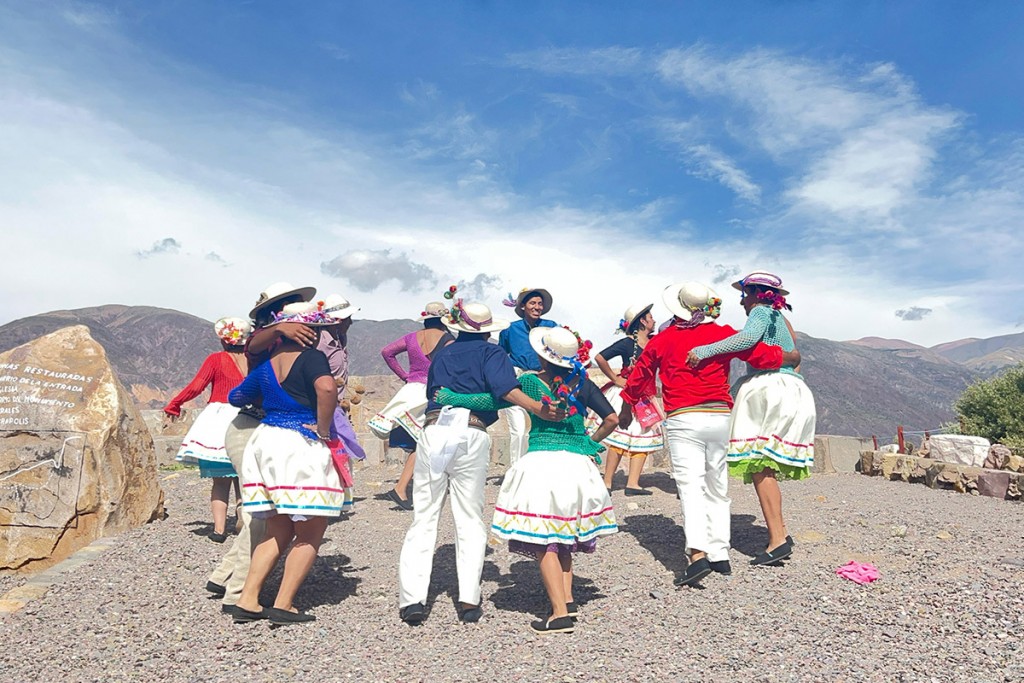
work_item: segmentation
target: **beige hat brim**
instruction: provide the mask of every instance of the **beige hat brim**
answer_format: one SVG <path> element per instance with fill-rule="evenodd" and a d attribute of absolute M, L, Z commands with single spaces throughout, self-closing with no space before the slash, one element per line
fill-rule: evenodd
<path fill-rule="evenodd" d="M 517 297 L 515 309 L 515 313 L 521 318 L 523 317 L 523 306 L 525 302 L 525 297 L 530 294 L 539 295 L 542 299 L 543 308 L 541 314 L 543 315 L 549 312 L 553 303 L 553 299 L 551 295 L 546 289 L 538 288 L 532 288 L 523 292 Z"/>
<path fill-rule="evenodd" d="M 254 307 L 249 313 L 250 319 L 255 319 L 258 312 L 285 298 L 300 295 L 302 301 L 310 301 L 315 295 L 317 290 L 313 287 L 303 287 L 288 291 L 270 298 Z"/>
<path fill-rule="evenodd" d="M 529 342 L 531 346 L 540 358 L 554 365 L 567 368 L 572 368 L 572 363 L 559 357 L 548 351 L 543 340 L 544 334 L 552 328 L 544 327 L 534 327 L 529 334 Z"/>
<path fill-rule="evenodd" d="M 782 296 L 787 296 L 791 293 L 787 290 L 782 288 L 772 287 L 763 284 L 755 283 L 751 286 L 760 286 L 775 290 L 777 292 Z M 742 292 L 743 289 L 742 280 L 732 283 L 732 287 Z"/>
<path fill-rule="evenodd" d="M 688 283 L 676 283 L 667 287 L 663 292 L 662 299 L 664 304 L 672 314 L 682 320 L 687 321 L 692 320 L 693 312 L 683 306 L 679 300 L 679 291 Z M 715 318 L 706 317 L 700 324 L 705 324 L 715 322 Z"/>
<path fill-rule="evenodd" d="M 646 306 L 637 313 L 627 326 L 626 333 L 630 334 L 634 331 L 643 317 L 652 310 L 654 304 L 653 303 Z"/>
<path fill-rule="evenodd" d="M 462 325 L 458 322 L 452 322 L 447 318 L 442 318 L 443 324 L 450 330 L 456 332 L 463 332 L 475 334 L 480 334 L 500 331 L 509 327 L 511 321 L 500 319 L 492 319 L 491 323 L 483 326 L 479 329 L 475 329 L 471 327 Z"/>

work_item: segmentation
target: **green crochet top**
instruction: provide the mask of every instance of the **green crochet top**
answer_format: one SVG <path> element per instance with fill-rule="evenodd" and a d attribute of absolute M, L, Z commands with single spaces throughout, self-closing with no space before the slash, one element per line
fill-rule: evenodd
<path fill-rule="evenodd" d="M 751 310 L 744 328 L 732 336 L 715 343 L 694 348 L 693 351 L 701 361 L 716 355 L 733 353 L 750 349 L 760 342 L 773 346 L 779 346 L 784 351 L 792 351 L 796 347 L 787 325 L 780 312 L 764 305 L 758 305 Z M 777 371 L 801 377 L 792 367 L 784 366 Z"/>
<path fill-rule="evenodd" d="M 565 451 L 593 457 L 600 463 L 600 459 L 596 456 L 605 449 L 601 444 L 595 442 L 587 435 L 584 425 L 584 415 L 577 413 L 560 422 L 551 422 L 532 415 L 528 451 Z M 450 405 L 482 411 L 491 411 L 511 407 L 510 403 L 495 399 L 489 394 L 460 394 L 443 387 L 436 392 L 435 401 L 442 405 Z M 558 401 L 550 389 L 536 374 L 526 373 L 519 378 L 520 386 L 526 395 L 540 402 L 545 395 L 554 401 Z"/>

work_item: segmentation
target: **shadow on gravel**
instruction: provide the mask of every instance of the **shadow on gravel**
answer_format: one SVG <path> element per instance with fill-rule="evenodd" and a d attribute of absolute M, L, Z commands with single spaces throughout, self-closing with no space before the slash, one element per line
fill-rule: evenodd
<path fill-rule="evenodd" d="M 674 478 L 669 474 L 665 472 L 653 472 L 645 475 L 641 475 L 640 481 L 642 486 L 646 488 L 655 488 L 669 495 L 676 496 L 678 491 Z"/>
<path fill-rule="evenodd" d="M 337 605 L 347 598 L 355 594 L 358 585 L 363 579 L 352 575 L 368 568 L 352 568 L 349 556 L 339 553 L 320 555 L 299 590 L 295 601 L 296 607 L 301 611 L 324 605 Z M 265 582 L 260 595 L 260 603 L 267 605 L 272 604 L 279 588 L 286 556 L 280 558 L 274 570 Z"/>
<path fill-rule="evenodd" d="M 756 518 L 751 515 L 731 515 L 731 547 L 747 557 L 753 557 L 764 551 L 767 543 L 767 529 L 759 524 L 755 526 Z"/>
<path fill-rule="evenodd" d="M 652 554 L 657 561 L 670 571 L 679 574 L 685 571 L 687 563 L 685 559 L 685 536 L 682 528 L 672 518 L 658 514 L 635 514 L 620 520 L 620 530 L 631 535 L 637 540 L 638 544 Z"/>
<path fill-rule="evenodd" d="M 497 565 L 485 561 L 484 572 L 484 580 L 497 582 L 500 587 L 487 598 L 497 610 L 528 614 L 543 617 L 550 613 L 551 608 L 542 584 L 538 568 L 537 562 L 524 558 L 513 563 L 508 573 L 503 575 Z M 575 601 L 582 606 L 594 600 L 606 597 L 591 579 L 575 574 L 573 584 L 573 590 Z"/>

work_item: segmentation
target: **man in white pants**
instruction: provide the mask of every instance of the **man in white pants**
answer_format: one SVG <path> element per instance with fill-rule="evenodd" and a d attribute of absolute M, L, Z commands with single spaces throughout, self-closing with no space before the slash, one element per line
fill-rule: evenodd
<path fill-rule="evenodd" d="M 738 358 L 758 369 L 777 369 L 782 365 L 799 365 L 799 352 L 783 353 L 780 348 L 759 343 L 751 349 L 736 354 L 716 356 L 691 369 L 686 362 L 689 351 L 695 347 L 719 341 L 736 333 L 732 327 L 715 323 L 721 309 L 721 301 L 713 290 L 699 283 L 689 282 L 670 286 L 663 292 L 663 301 L 674 316 L 672 323 L 650 340 L 634 367 L 621 394 L 623 401 L 620 428 L 633 420 L 632 407 L 642 401 L 652 399 L 656 391 L 655 376 L 660 375 L 666 419 L 664 425 L 673 471 L 681 501 L 686 548 L 689 564 L 683 575 L 675 580 L 676 586 L 695 585 L 712 572 L 731 574 L 728 551 L 730 546 L 730 505 L 726 459 L 732 398 L 729 392 L 729 365 L 732 358 Z"/>
<path fill-rule="evenodd" d="M 527 371 L 537 371 L 541 369 L 537 355 L 529 343 L 529 331 L 537 327 L 556 327 L 558 323 L 541 318 L 551 309 L 553 301 L 549 291 L 539 288 L 523 288 L 513 303 L 510 297 L 506 304 L 513 307 L 520 320 L 513 322 L 499 334 L 498 344 L 509 356 L 518 376 Z M 517 406 L 503 411 L 509 426 L 509 466 L 513 465 L 528 450 L 528 434 L 527 411 Z"/>
<path fill-rule="evenodd" d="M 487 343 L 490 333 L 507 328 L 507 321 L 494 320 L 488 307 L 482 304 L 457 301 L 450 314 L 442 319 L 447 327 L 459 335 L 455 341 L 437 352 L 431 364 L 427 380 L 428 404 L 423 435 L 418 449 L 413 480 L 413 518 L 402 548 L 399 567 L 400 619 L 414 625 L 424 621 L 439 517 L 447 493 L 451 492 L 452 512 L 456 530 L 456 557 L 459 591 L 457 612 L 461 622 L 477 622 L 482 617 L 480 584 L 487 539 L 487 526 L 483 518 L 485 484 L 491 444 L 486 428 L 497 420 L 497 412 L 449 408 L 443 409 L 433 400 L 437 389 L 444 387 L 462 394 L 489 394 L 495 399 L 504 399 L 546 419 L 559 419 L 557 411 L 528 397 L 521 391 L 512 365 L 507 355 L 495 345 Z"/>

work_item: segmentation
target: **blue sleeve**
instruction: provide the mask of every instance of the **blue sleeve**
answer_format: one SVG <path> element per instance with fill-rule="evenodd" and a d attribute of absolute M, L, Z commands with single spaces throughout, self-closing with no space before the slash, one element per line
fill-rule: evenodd
<path fill-rule="evenodd" d="M 520 388 L 513 366 L 507 355 L 492 347 L 484 359 L 483 373 L 488 392 L 496 399 L 499 399 L 514 389 Z"/>
<path fill-rule="evenodd" d="M 733 335 L 713 344 L 697 347 L 693 351 L 701 361 L 713 356 L 741 352 L 752 348 L 763 339 L 770 322 L 770 310 L 764 306 L 756 306 L 750 313 L 743 329 L 739 332 Z"/>
<path fill-rule="evenodd" d="M 262 390 L 260 379 L 263 373 L 258 368 L 246 376 L 242 383 L 229 392 L 228 400 L 231 405 L 240 408 L 245 406 L 259 403 L 262 397 Z"/>
<path fill-rule="evenodd" d="M 498 342 L 498 346 L 507 354 L 511 354 L 510 335 L 509 328 L 506 328 L 499 333 Z"/>

